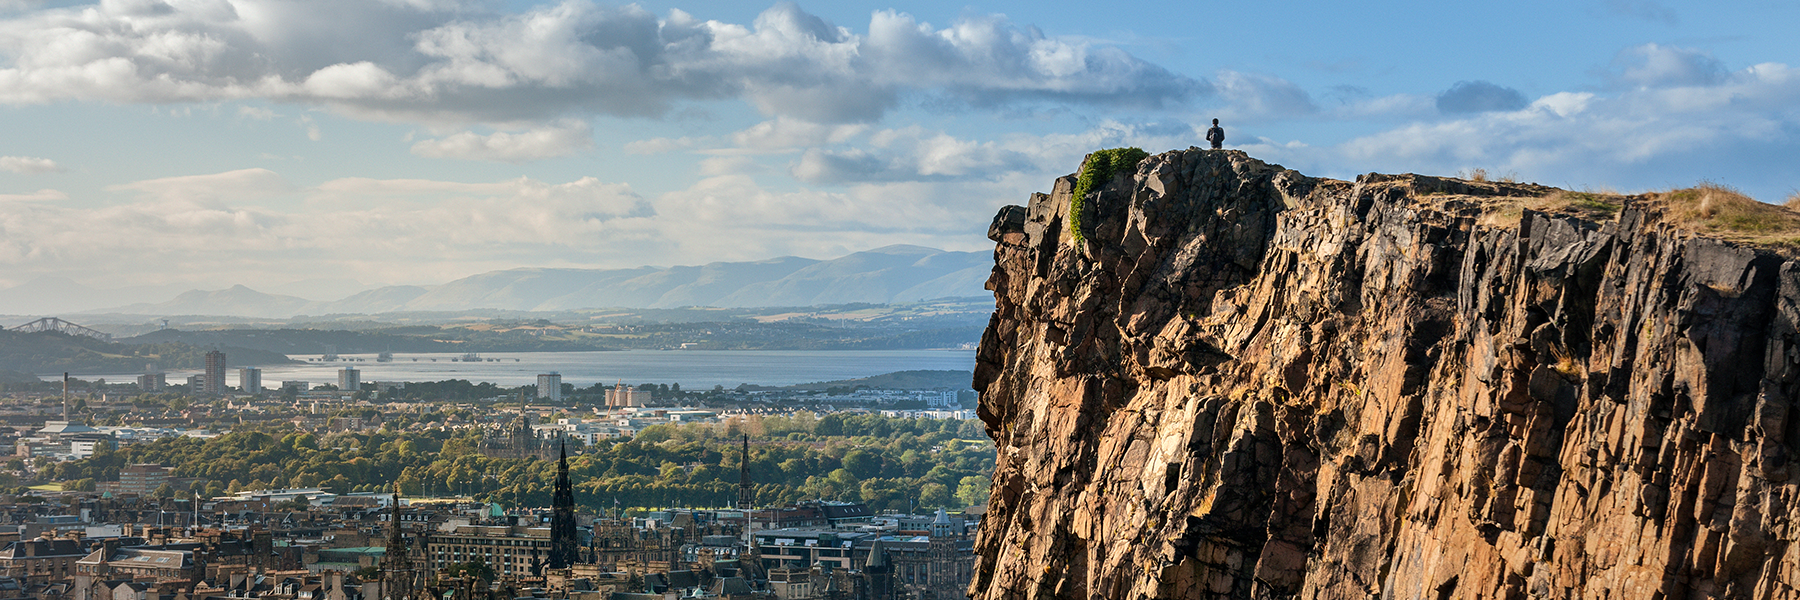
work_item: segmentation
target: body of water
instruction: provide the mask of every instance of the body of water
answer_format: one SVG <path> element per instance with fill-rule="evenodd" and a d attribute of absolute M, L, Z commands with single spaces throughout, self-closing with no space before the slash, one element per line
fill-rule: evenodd
<path fill-rule="evenodd" d="M 361 360 L 326 362 L 317 355 L 294 355 L 295 360 L 309 360 L 306 364 L 263 366 L 262 381 L 266 388 L 277 388 L 282 380 L 306 380 L 314 385 L 337 382 L 337 370 L 349 366 L 361 370 L 361 381 L 434 381 L 460 379 L 506 386 L 535 384 L 538 373 L 560 372 L 563 381 L 583 388 L 596 383 L 680 383 L 684 389 L 703 390 L 718 384 L 730 388 L 744 383 L 773 386 L 857 378 L 908 370 L 973 370 L 974 350 L 808 351 L 771 351 L 630 350 L 597 352 L 541 352 L 483 353 L 481 362 L 461 362 L 462 354 L 440 353 L 394 354 L 392 362 L 377 362 L 375 354 L 345 354 L 339 358 Z M 169 384 L 184 383 L 193 370 L 168 371 Z M 136 374 L 99 375 L 110 382 L 134 382 Z M 227 368 L 227 385 L 239 386 L 236 365 Z"/>

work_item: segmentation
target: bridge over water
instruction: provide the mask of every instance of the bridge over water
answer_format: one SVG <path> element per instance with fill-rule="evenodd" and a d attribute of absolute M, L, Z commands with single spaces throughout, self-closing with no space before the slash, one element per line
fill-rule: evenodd
<path fill-rule="evenodd" d="M 10 331 L 29 333 L 49 331 L 54 331 L 72 335 L 80 335 L 108 341 L 112 340 L 112 334 L 106 333 L 55 317 L 46 317 L 11 328 Z"/>

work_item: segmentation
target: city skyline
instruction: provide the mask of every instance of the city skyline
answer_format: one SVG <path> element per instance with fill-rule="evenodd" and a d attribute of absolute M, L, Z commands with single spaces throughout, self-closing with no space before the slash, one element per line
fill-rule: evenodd
<path fill-rule="evenodd" d="M 1604 0 L 1574 3 L 1240 6 L 1149 2 L 1123 11 L 1017 2 L 806 4 L 395 1 L 296 4 L 258 1 L 110 1 L 101 3 L 0 1 L 0 164 L 0 288 L 54 276 L 97 287 L 163 286 L 178 290 L 303 285 L 336 293 L 389 284 L 432 284 L 499 268 L 696 264 L 789 255 L 826 258 L 902 242 L 965 252 L 990 246 L 982 235 L 995 209 L 1043 190 L 1093 149 L 1134 144 L 1152 152 L 1197 145 L 1211 117 L 1225 120 L 1228 146 L 1312 175 L 1348 178 L 1365 171 L 1449 173 L 1476 168 L 1551 185 L 1632 192 L 1718 181 L 1778 203 L 1800 185 L 1789 163 L 1800 126 L 1800 61 L 1782 26 L 1800 10 L 1790 5 Z"/>

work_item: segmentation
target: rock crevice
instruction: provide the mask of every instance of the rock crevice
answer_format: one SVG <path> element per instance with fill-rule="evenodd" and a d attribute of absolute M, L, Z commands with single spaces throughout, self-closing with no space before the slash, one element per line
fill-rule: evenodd
<path fill-rule="evenodd" d="M 996 265 L 989 281 L 998 303 L 977 355 L 978 412 L 999 446 L 992 500 L 976 542 L 981 557 L 971 591 L 976 598 L 1790 598 L 1800 578 L 1797 469 L 1787 458 L 1800 447 L 1800 420 L 1787 417 L 1800 380 L 1800 265 L 1772 252 L 1684 234 L 1627 205 L 1606 223 L 1527 209 L 1495 219 L 1501 200 L 1545 196 L 1550 188 L 1408 175 L 1365 175 L 1352 182 L 1313 178 L 1235 152 L 1191 149 L 1153 156 L 1096 189 L 1081 205 L 1081 237 L 1069 231 L 1073 176 L 997 215 L 992 225 Z"/>

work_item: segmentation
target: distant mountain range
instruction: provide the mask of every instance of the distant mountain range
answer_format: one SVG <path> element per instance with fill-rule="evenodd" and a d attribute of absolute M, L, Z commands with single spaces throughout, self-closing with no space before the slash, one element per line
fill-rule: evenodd
<path fill-rule="evenodd" d="M 279 318 L 301 315 L 363 314 L 423 311 L 457 311 L 483 309 L 546 311 L 612 307 L 631 308 L 807 306 L 854 303 L 891 303 L 984 295 L 984 285 L 993 264 L 987 252 L 954 252 L 916 246 L 895 245 L 827 260 L 786 257 L 750 262 L 721 262 L 698 266 L 609 269 L 524 268 L 482 273 L 435 286 L 386 286 L 328 302 L 261 292 L 239 285 L 221 290 L 193 290 L 180 293 L 169 301 L 102 308 L 93 306 L 93 295 L 103 293 L 64 279 L 41 279 L 0 291 L 0 314 L 67 314 L 71 312 L 143 315 L 202 315 Z"/>

